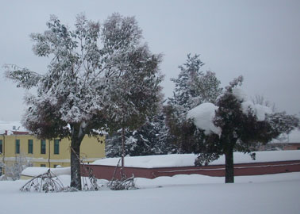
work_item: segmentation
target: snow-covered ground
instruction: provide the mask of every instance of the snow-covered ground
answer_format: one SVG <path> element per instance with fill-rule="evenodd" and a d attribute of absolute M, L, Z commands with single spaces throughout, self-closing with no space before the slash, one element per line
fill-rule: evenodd
<path fill-rule="evenodd" d="M 212 177 L 197 175 L 179 175 L 172 177 L 161 177 L 153 179 L 136 178 L 136 185 L 140 188 L 136 190 L 120 191 L 112 191 L 106 188 L 96 192 L 48 193 L 38 193 L 32 192 L 28 193 L 20 192 L 19 189 L 26 181 L 0 181 L 0 213 L 19 214 L 64 214 L 68 213 L 77 214 L 90 213 L 88 214 L 99 213 L 108 214 L 112 213 L 149 214 L 158 213 L 169 214 L 195 213 L 208 214 L 231 214 L 235 213 L 252 214 L 300 214 L 300 172 L 273 175 L 251 176 L 246 176 L 236 177 L 236 184 L 224 184 L 224 178 Z M 70 181 L 70 176 L 63 174 L 60 178 L 67 186 Z M 103 180 L 97 182 L 102 185 L 108 181 Z"/>
<path fill-rule="evenodd" d="M 28 167 L 22 171 L 22 175 L 25 176 L 29 176 L 33 177 L 46 173 L 49 169 L 50 168 L 42 167 Z M 66 167 L 62 168 L 51 168 L 52 174 L 53 172 L 56 176 L 63 175 L 70 175 L 70 167 Z"/>

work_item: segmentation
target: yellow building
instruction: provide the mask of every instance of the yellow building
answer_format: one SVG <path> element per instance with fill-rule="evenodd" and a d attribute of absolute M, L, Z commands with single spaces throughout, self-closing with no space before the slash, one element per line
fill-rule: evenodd
<path fill-rule="evenodd" d="M 18 161 L 24 164 L 28 164 L 32 166 L 41 167 L 49 167 L 53 168 L 57 166 L 65 167 L 70 166 L 70 140 L 68 139 L 40 140 L 33 135 L 25 134 L 16 134 L 10 135 L 2 134 L 0 137 L 0 162 L 5 163 L 5 166 L 12 165 Z M 90 137 L 86 135 L 83 140 L 81 146 L 81 160 L 86 163 L 88 162 L 92 162 L 100 158 L 105 157 L 105 140 L 104 136 L 97 139 L 96 137 Z"/>

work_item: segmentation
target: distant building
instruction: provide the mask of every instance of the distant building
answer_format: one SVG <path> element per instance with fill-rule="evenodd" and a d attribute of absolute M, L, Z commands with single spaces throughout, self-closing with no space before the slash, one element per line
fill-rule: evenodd
<path fill-rule="evenodd" d="M 300 130 L 296 129 L 287 134 L 283 134 L 281 135 L 276 139 L 274 139 L 269 143 L 265 145 L 261 145 L 259 148 L 260 151 L 266 151 L 285 150 L 300 150 Z"/>
<path fill-rule="evenodd" d="M 0 120 L 0 176 L 6 168 L 3 166 L 13 166 L 17 163 L 28 166 L 43 167 L 49 167 L 54 168 L 58 166 L 65 167 L 70 166 L 70 140 L 66 138 L 62 139 L 57 138 L 52 140 L 44 139 L 39 139 L 25 130 L 23 129 L 11 128 L 11 130 L 3 130 L 3 124 Z M 94 137 L 90 137 L 86 135 L 82 141 L 80 157 L 84 163 L 92 162 L 105 157 L 105 136 Z"/>

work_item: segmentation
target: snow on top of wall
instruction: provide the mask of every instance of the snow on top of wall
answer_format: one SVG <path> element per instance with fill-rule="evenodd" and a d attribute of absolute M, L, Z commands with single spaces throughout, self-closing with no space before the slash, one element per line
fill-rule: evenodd
<path fill-rule="evenodd" d="M 34 177 L 45 173 L 49 170 L 49 168 L 43 167 L 28 167 L 22 171 L 21 175 L 26 176 L 30 176 Z M 70 167 L 65 167 L 63 168 L 50 168 L 51 172 L 58 176 L 59 175 L 70 175 Z"/>
<path fill-rule="evenodd" d="M 197 156 L 194 154 L 171 154 L 169 155 L 159 155 L 145 156 L 125 157 L 125 166 L 130 167 L 135 167 L 152 168 L 158 167 L 179 166 L 190 166 L 194 164 L 194 161 Z M 90 164 L 97 165 L 102 165 L 115 166 L 117 165 L 120 158 L 105 158 L 96 161 Z"/>
<path fill-rule="evenodd" d="M 214 133 L 219 135 L 221 134 L 221 130 L 220 128 L 215 126 L 213 122 L 213 120 L 215 116 L 215 112 L 218 108 L 218 107 L 211 103 L 204 103 L 190 110 L 187 114 L 187 119 L 194 119 L 194 123 L 196 127 L 205 131 L 205 135 L 206 134 Z"/>
<path fill-rule="evenodd" d="M 197 155 L 193 154 L 173 154 L 169 155 L 165 155 L 143 156 L 129 157 L 125 157 L 125 166 L 130 167 L 155 168 L 166 167 L 177 167 L 194 166 L 194 162 Z M 249 154 L 246 154 L 238 152 L 234 152 L 234 160 L 235 164 L 244 163 L 251 163 L 268 162 L 281 161 L 300 160 L 300 151 L 296 150 L 294 151 L 269 151 L 265 152 L 265 151 L 256 152 L 256 160 L 252 160 Z M 116 166 L 121 158 L 105 158 L 96 161 L 90 164 L 99 165 Z M 212 162 L 208 165 L 221 165 L 225 164 L 225 158 L 223 154 L 219 159 Z"/>

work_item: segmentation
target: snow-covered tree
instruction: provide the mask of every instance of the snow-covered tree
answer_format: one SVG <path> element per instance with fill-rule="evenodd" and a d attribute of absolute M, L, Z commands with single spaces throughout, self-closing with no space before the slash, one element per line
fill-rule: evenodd
<path fill-rule="evenodd" d="M 221 155 L 225 155 L 226 174 L 225 179 L 226 183 L 234 183 L 234 167 L 233 152 L 236 151 L 250 153 L 253 146 L 260 142 L 265 144 L 274 138 L 278 137 L 282 133 L 287 133 L 299 125 L 299 119 L 292 115 L 288 115 L 284 112 L 276 113 L 272 112 L 271 108 L 259 104 L 255 104 L 249 100 L 238 86 L 242 84 L 243 78 L 239 77 L 232 82 L 230 84 L 218 99 L 215 105 L 211 103 L 202 104 L 189 111 L 187 118 L 193 120 L 194 125 L 205 134 L 205 137 L 198 139 L 203 142 L 204 147 L 205 145 L 204 153 L 200 154 L 198 161 L 202 163 L 206 162 L 206 163 L 218 158 Z"/>
<path fill-rule="evenodd" d="M 84 15 L 77 16 L 74 31 L 64 24 L 54 15 L 47 24 L 48 29 L 43 33 L 32 34 L 31 37 L 34 42 L 33 50 L 36 55 L 42 57 L 51 57 L 51 61 L 45 74 L 39 74 L 26 69 L 19 69 L 14 66 L 7 66 L 6 76 L 17 82 L 18 85 L 27 89 L 37 87 L 37 94 L 26 97 L 26 101 L 29 107 L 24 115 L 23 122 L 24 126 L 42 138 L 65 137 L 71 137 L 71 187 L 81 190 L 80 161 L 80 145 L 85 134 L 98 134 L 95 130 L 103 128 L 112 127 L 112 120 L 127 126 L 135 123 L 140 124 L 153 109 L 158 98 L 155 93 L 158 89 L 162 77 L 157 73 L 160 56 L 151 54 L 146 45 L 141 44 L 142 33 L 133 17 L 123 17 L 118 14 L 112 14 L 101 27 L 99 22 L 88 21 Z M 135 119 L 129 123 L 128 118 Z"/>
<path fill-rule="evenodd" d="M 201 104 L 201 103 L 210 102 L 215 103 L 218 96 L 222 93 L 222 88 L 220 88 L 220 81 L 216 78 L 215 73 L 208 71 L 205 73 L 199 70 L 205 64 L 200 60 L 199 55 L 190 56 L 192 55 L 188 53 L 186 63 L 180 66 L 180 72 L 177 79 L 171 79 L 175 84 L 174 96 L 170 98 L 168 104 L 164 110 L 166 114 L 167 118 L 166 117 L 167 124 L 170 130 L 170 134 L 173 135 L 174 140 L 182 152 L 191 152 L 192 148 L 196 146 L 197 147 L 193 134 L 197 135 L 195 127 L 193 128 L 191 123 L 186 120 L 186 115 L 189 110 Z M 191 144 L 188 146 L 187 141 Z"/>
<path fill-rule="evenodd" d="M 155 114 L 159 107 L 161 99 L 161 90 L 160 83 L 163 77 L 159 72 L 158 66 L 161 61 L 161 55 L 156 55 L 151 53 L 147 45 L 141 43 L 142 33 L 134 18 L 123 18 L 116 14 L 105 21 L 103 30 L 104 50 L 108 52 L 111 57 L 110 64 L 115 65 L 109 69 L 106 74 L 109 78 L 109 83 L 107 89 L 109 95 L 105 99 L 105 110 L 109 123 L 110 131 L 122 130 L 122 168 L 124 167 L 125 143 L 125 129 L 133 130 L 142 126 L 149 116 Z"/>
<path fill-rule="evenodd" d="M 177 151 L 174 145 L 170 143 L 168 132 L 164 119 L 164 116 L 161 112 L 160 114 L 150 117 L 139 129 L 131 131 L 127 129 L 125 131 L 125 155 L 134 156 L 151 155 L 155 155 L 173 153 Z M 122 157 L 122 134 L 120 129 L 119 131 L 115 133 L 106 140 L 106 157 Z"/>
<path fill-rule="evenodd" d="M 175 84 L 174 97 L 170 99 L 169 103 L 173 105 L 180 106 L 183 110 L 185 112 L 198 105 L 204 102 L 210 102 L 214 103 L 222 91 L 220 87 L 220 81 L 216 77 L 214 72 L 208 71 L 205 73 L 199 69 L 205 64 L 200 60 L 199 55 L 190 56 L 192 55 L 188 53 L 187 57 L 187 61 L 183 65 L 179 66 L 180 72 L 177 79 L 171 79 Z"/>

